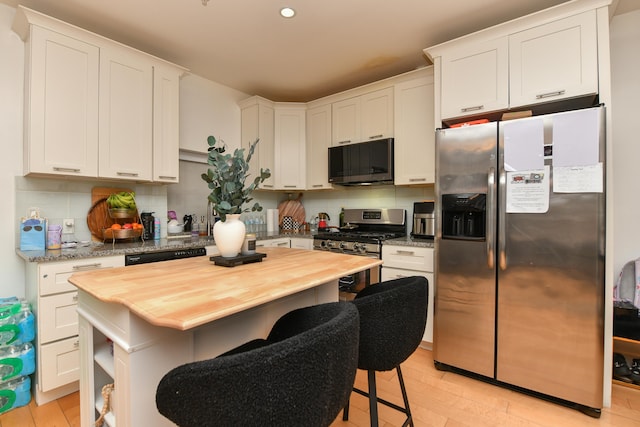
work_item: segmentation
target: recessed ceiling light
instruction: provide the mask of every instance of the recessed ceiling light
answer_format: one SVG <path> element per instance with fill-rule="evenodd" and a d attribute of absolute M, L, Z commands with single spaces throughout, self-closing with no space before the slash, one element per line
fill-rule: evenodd
<path fill-rule="evenodd" d="M 283 7 L 280 11 L 281 16 L 285 18 L 290 18 L 294 17 L 296 13 L 295 10 L 289 7 Z"/>

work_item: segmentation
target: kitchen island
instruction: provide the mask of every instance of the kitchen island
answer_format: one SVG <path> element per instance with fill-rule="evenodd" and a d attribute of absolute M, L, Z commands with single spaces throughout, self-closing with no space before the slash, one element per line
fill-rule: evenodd
<path fill-rule="evenodd" d="M 382 263 L 377 259 L 327 252 L 280 248 L 263 248 L 259 251 L 267 255 L 264 261 L 230 268 L 214 265 L 207 256 L 111 269 L 74 273 L 69 280 L 79 289 L 78 301 L 81 374 L 80 378 L 81 426 L 92 426 L 103 406 L 101 392 L 104 385 L 114 383 L 109 414 L 104 418 L 109 426 L 173 425 L 159 414 L 155 406 L 155 390 L 162 376 L 172 368 L 191 361 L 210 358 L 252 339 L 266 336 L 277 319 L 288 311 L 305 306 L 338 300 L 338 278 L 377 267 Z"/>

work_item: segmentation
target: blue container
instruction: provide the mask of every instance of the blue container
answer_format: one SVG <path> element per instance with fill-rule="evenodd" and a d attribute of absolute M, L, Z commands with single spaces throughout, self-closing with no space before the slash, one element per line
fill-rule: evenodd
<path fill-rule="evenodd" d="M 22 376 L 6 382 L 0 382 L 0 414 L 1 414 L 15 408 L 27 405 L 31 399 L 31 381 L 29 376 Z"/>
<path fill-rule="evenodd" d="M 35 372 L 35 351 L 33 346 L 30 342 L 25 344 L 5 346 L 0 347 L 0 383 L 21 376 L 29 375 Z"/>
<path fill-rule="evenodd" d="M 35 336 L 35 318 L 28 305 L 21 302 L 8 306 L 0 307 L 0 345 L 15 345 L 29 342 L 34 340 Z"/>

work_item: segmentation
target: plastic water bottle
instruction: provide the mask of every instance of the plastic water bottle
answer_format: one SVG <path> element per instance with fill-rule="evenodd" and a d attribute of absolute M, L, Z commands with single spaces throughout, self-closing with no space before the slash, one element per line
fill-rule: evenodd
<path fill-rule="evenodd" d="M 157 216 L 154 220 L 154 238 L 155 240 L 159 240 L 161 236 L 161 229 L 160 220 Z"/>

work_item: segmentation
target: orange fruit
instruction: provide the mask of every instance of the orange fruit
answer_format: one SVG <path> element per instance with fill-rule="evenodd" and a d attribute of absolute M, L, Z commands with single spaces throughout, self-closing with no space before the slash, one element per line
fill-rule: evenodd
<path fill-rule="evenodd" d="M 110 228 L 114 230 L 118 230 L 123 228 L 122 227 L 120 224 L 116 223 L 114 223 Z"/>

